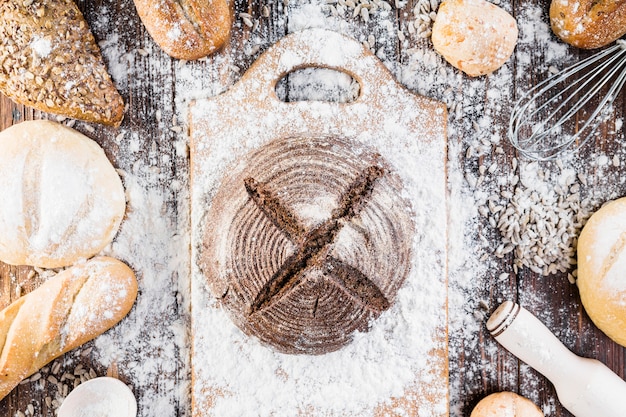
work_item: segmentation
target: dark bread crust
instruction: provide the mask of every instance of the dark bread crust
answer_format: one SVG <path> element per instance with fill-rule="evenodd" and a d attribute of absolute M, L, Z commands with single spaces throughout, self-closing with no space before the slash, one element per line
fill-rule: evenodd
<path fill-rule="evenodd" d="M 354 143 L 334 138 L 290 138 L 276 140 L 249 155 L 230 171 L 223 181 L 208 210 L 200 264 L 213 293 L 228 310 L 234 322 L 244 331 L 279 351 L 287 353 L 322 354 L 339 349 L 350 342 L 355 331 L 368 331 L 371 321 L 392 305 L 396 293 L 409 273 L 414 228 L 411 205 L 403 198 L 401 181 L 377 154 Z"/>

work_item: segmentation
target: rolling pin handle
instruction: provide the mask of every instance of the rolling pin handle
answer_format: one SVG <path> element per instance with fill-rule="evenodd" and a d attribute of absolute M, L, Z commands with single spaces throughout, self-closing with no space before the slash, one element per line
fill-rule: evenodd
<path fill-rule="evenodd" d="M 579 357 L 567 349 L 546 326 L 527 310 L 510 301 L 506 301 L 496 309 L 487 322 L 487 328 L 497 341 L 513 354 L 545 376 L 554 384 L 559 399 L 564 407 L 577 417 L 625 417 L 626 383 L 606 366 L 597 360 Z"/>

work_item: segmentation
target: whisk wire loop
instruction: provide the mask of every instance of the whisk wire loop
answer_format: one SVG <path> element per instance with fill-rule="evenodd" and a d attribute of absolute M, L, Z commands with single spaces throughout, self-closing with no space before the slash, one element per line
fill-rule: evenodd
<path fill-rule="evenodd" d="M 599 125 L 626 81 L 626 41 L 620 39 L 615 45 L 591 56 L 551 76 L 531 89 L 516 102 L 510 118 L 508 134 L 512 144 L 523 155 L 532 159 L 541 160 L 552 160 L 576 142 L 578 147 L 582 146 L 592 135 Z M 571 134 L 564 131 L 564 126 L 583 109 L 608 86 L 610 82 L 610 87 L 590 116 L 582 119 L 574 126 L 576 130 Z"/>

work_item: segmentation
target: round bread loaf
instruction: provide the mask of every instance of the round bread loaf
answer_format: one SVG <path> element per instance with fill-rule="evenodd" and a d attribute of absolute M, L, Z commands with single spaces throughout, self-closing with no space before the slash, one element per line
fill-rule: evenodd
<path fill-rule="evenodd" d="M 432 31 L 432 40 L 435 50 L 443 56 L 450 64 L 471 76 L 478 76 L 488 74 L 499 68 L 510 58 L 516 45 L 518 36 L 518 29 L 515 19 L 504 10 L 485 0 L 444 0 L 439 7 Z"/>
<path fill-rule="evenodd" d="M 580 235 L 578 243 L 578 276 L 577 283 L 584 308 L 594 323 L 613 340 L 626 347 L 626 198 L 621 198 L 607 204 L 593 214 L 585 225 Z"/>
<path fill-rule="evenodd" d="M 53 268 L 71 265 L 81 258 L 88 258 L 96 254 L 112 241 L 118 229 L 125 212 L 125 194 L 120 178 L 102 150 L 97 143 L 76 131 L 51 121 L 28 121 L 13 126 L 0 133 L 0 249 L 0 260 L 6 263 L 16 265 L 26 264 L 45 268 Z"/>
<path fill-rule="evenodd" d="M 353 331 L 367 331 L 372 320 L 389 307 L 408 273 L 414 232 L 412 209 L 403 196 L 402 183 L 380 156 L 356 144 L 333 138 L 289 138 L 276 140 L 252 153 L 230 170 L 213 199 L 206 217 L 200 265 L 214 294 L 230 312 L 233 320 L 244 332 L 285 353 L 321 354 L 339 349 L 351 341 Z"/>
<path fill-rule="evenodd" d="M 580 48 L 590 49 L 602 47 L 618 39 L 626 33 L 626 0 L 601 1 L 593 0 L 552 0 L 550 8 L 550 19 L 553 32 L 567 43 Z"/>
<path fill-rule="evenodd" d="M 512 392 L 500 392 L 491 394 L 481 400 L 472 411 L 470 417 L 544 417 L 543 412 L 532 402 L 526 398 Z"/>

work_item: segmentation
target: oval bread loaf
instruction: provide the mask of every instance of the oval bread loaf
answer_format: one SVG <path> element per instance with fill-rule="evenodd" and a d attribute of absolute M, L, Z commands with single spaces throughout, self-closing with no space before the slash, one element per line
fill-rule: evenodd
<path fill-rule="evenodd" d="M 119 176 L 98 144 L 80 133 L 55 122 L 45 121 L 28 121 L 13 126 L 0 133 L 0 206 L 0 261 L 14 265 L 30 265 L 47 268 L 54 268 L 71 265 L 82 258 L 89 258 L 101 251 L 114 238 L 125 212 L 125 192 Z"/>
<path fill-rule="evenodd" d="M 488 74 L 501 67 L 510 57 L 517 43 L 518 31 L 517 24 L 514 18 L 504 10 L 485 0 L 445 0 L 439 7 L 432 31 L 432 40 L 435 50 L 443 56 L 450 64 L 471 76 L 478 76 Z"/>
<path fill-rule="evenodd" d="M 472 411 L 470 417 L 544 417 L 543 412 L 532 402 L 526 398 L 512 392 L 500 392 L 489 395 L 481 400 Z"/>
<path fill-rule="evenodd" d="M 550 8 L 550 19 L 553 32 L 567 43 L 580 48 L 590 49 L 602 47 L 612 42 L 626 34 L 626 0 L 552 0 Z"/>
<path fill-rule="evenodd" d="M 34 373 L 50 361 L 96 337 L 119 322 L 131 309 L 137 294 L 137 283 L 133 271 L 123 263 L 113 258 L 99 257 L 68 269 L 51 278 L 34 291 L 18 299 L 0 312 L 0 399 L 4 398 L 21 381 Z"/>
<path fill-rule="evenodd" d="M 201 58 L 210 54 L 222 47 L 229 38 L 231 23 L 231 15 L 230 8 L 226 0 L 134 0 L 138 14 L 147 30 L 155 41 L 166 53 L 175 58 L 190 60 Z"/>
<path fill-rule="evenodd" d="M 594 323 L 613 340 L 626 347 L 626 198 L 621 198 L 607 204 L 592 215 L 582 230 L 578 243 L 578 276 L 577 283 L 584 308 Z"/>

